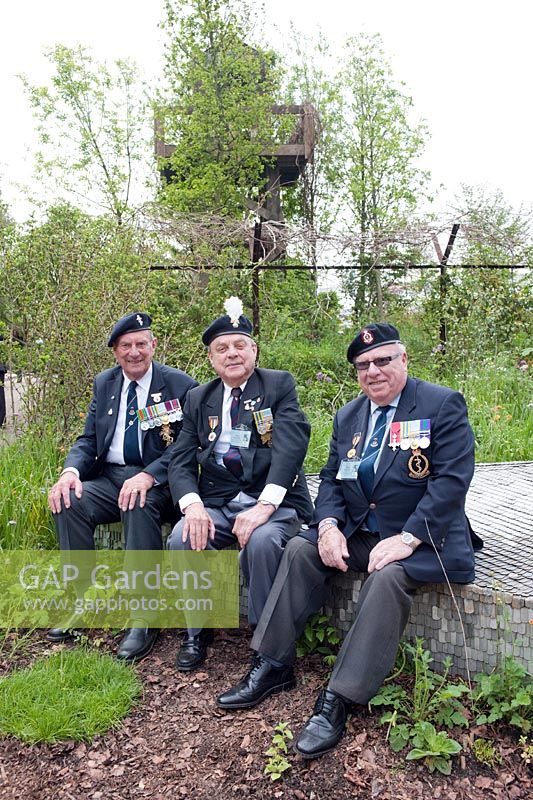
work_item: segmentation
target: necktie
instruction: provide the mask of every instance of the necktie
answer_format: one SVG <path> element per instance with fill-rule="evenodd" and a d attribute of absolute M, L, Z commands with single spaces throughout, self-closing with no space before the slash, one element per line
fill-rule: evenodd
<path fill-rule="evenodd" d="M 138 408 L 136 391 L 137 381 L 131 381 L 128 388 L 126 416 L 124 436 L 123 451 L 124 460 L 127 465 L 140 465 L 142 462 L 139 448 L 138 435 L 138 420 L 136 412 Z"/>
<path fill-rule="evenodd" d="M 223 462 L 225 466 L 235 477 L 240 478 L 243 473 L 241 456 L 238 447 L 230 446 L 228 450 L 223 456 Z M 239 408 L 242 391 L 240 387 L 236 387 L 231 389 L 232 402 L 230 408 L 230 416 L 232 429 L 236 427 L 238 419 Z"/>
<path fill-rule="evenodd" d="M 383 438 L 387 424 L 387 413 L 390 409 L 389 405 L 380 408 L 380 413 L 376 421 L 366 448 L 362 455 L 361 461 L 358 472 L 358 476 L 362 487 L 366 497 L 370 500 L 375 476 L 374 467 L 377 457 L 380 451 Z M 366 523 L 370 531 L 377 531 L 377 520 L 373 511 L 371 509 L 366 519 Z"/>

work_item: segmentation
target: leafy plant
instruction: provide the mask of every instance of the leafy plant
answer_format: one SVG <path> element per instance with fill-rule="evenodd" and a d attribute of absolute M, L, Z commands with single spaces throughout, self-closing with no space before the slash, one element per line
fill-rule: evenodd
<path fill-rule="evenodd" d="M 280 722 L 274 728 L 275 732 L 271 744 L 265 754 L 269 757 L 264 770 L 264 774 L 269 775 L 272 781 L 279 780 L 283 773 L 292 767 L 286 756 L 288 752 L 288 742 L 292 741 L 293 737 L 292 732 L 288 726 L 288 723 Z"/>
<path fill-rule="evenodd" d="M 408 760 L 422 759 L 431 772 L 437 769 L 445 774 L 449 774 L 449 757 L 461 749 L 460 745 L 445 732 L 437 732 L 433 723 L 446 728 L 468 725 L 467 711 L 460 698 L 469 691 L 465 684 L 449 682 L 447 678 L 451 663 L 448 659 L 444 675 L 439 675 L 430 670 L 431 654 L 424 647 L 423 639 L 417 639 L 415 646 L 405 643 L 404 650 L 412 658 L 413 683 L 410 689 L 396 683 L 385 684 L 369 705 L 391 707 L 380 718 L 380 724 L 388 724 L 387 738 L 393 751 L 398 752 L 412 742 L 416 747 L 407 755 Z"/>
<path fill-rule="evenodd" d="M 526 734 L 531 731 L 533 723 L 533 678 L 519 662 L 510 655 L 503 659 L 502 666 L 489 675 L 476 675 L 476 686 L 472 693 L 477 724 L 493 723 L 500 720 L 519 729 Z"/>
<path fill-rule="evenodd" d="M 340 641 L 340 637 L 336 628 L 332 625 L 328 616 L 318 613 L 310 617 L 302 634 L 297 642 L 297 656 L 301 657 L 310 653 L 319 653 L 323 655 L 326 665 L 330 667 L 334 664 L 336 657 L 336 648 Z"/>
<path fill-rule="evenodd" d="M 528 741 L 526 736 L 520 736 L 519 743 L 522 748 L 521 757 L 527 765 L 533 765 L 533 743 Z"/>
<path fill-rule="evenodd" d="M 477 761 L 490 767 L 493 767 L 502 763 L 502 756 L 496 749 L 492 741 L 482 738 L 477 738 L 472 744 L 472 752 Z"/>
<path fill-rule="evenodd" d="M 406 755 L 406 760 L 422 760 L 431 773 L 436 770 L 448 776 L 451 772 L 451 756 L 461 751 L 462 747 L 458 742 L 450 738 L 445 731 L 437 732 L 434 726 L 428 722 L 420 722 L 413 728 L 413 743 L 415 747 Z"/>

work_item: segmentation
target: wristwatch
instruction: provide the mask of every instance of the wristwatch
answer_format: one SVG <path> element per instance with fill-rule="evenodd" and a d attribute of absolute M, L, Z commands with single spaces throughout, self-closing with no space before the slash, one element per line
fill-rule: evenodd
<path fill-rule="evenodd" d="M 414 553 L 415 548 L 416 550 L 417 545 L 415 541 L 415 537 L 410 532 L 404 531 L 401 534 L 401 538 L 402 542 L 411 548 Z"/>

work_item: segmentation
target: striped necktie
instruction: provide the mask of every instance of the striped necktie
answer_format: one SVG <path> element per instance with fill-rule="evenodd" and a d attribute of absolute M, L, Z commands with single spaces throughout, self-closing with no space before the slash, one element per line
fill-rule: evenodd
<path fill-rule="evenodd" d="M 369 440 L 364 452 L 363 452 L 358 472 L 360 484 L 368 501 L 371 498 L 375 474 L 374 468 L 376 460 L 380 452 L 383 439 L 387 424 L 387 414 L 391 407 L 388 405 L 380 408 L 380 413 L 376 421 Z M 367 526 L 370 531 L 374 531 L 378 530 L 377 521 L 374 513 L 371 509 L 366 519 Z"/>
<path fill-rule="evenodd" d="M 236 478 L 240 478 L 243 473 L 242 463 L 240 451 L 237 447 L 230 446 L 228 450 L 223 456 L 223 462 L 225 466 Z M 238 420 L 240 398 L 242 391 L 241 387 L 231 388 L 232 401 L 230 408 L 230 416 L 232 429 L 236 427 Z"/>
<path fill-rule="evenodd" d="M 138 408 L 136 389 L 138 385 L 136 381 L 131 381 L 128 388 L 123 450 L 124 461 L 126 465 L 141 465 L 142 463 L 139 447 L 138 434 L 138 418 L 136 413 Z"/>

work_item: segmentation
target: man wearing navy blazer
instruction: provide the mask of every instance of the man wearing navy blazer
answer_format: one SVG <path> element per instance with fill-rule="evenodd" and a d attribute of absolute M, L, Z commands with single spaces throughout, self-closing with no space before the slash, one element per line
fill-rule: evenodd
<path fill-rule="evenodd" d="M 252 628 L 257 623 L 276 573 L 284 546 L 310 518 L 313 510 L 302 467 L 309 441 L 310 426 L 298 402 L 294 379 L 288 372 L 256 368 L 257 347 L 252 338 L 252 326 L 237 297 L 225 301 L 228 313 L 215 320 L 204 332 L 202 340 L 208 349 L 208 357 L 218 377 L 190 392 L 185 405 L 183 429 L 169 465 L 169 483 L 173 498 L 184 514 L 169 538 L 168 547 L 172 549 L 221 549 L 237 542 L 241 550 L 240 563 L 249 586 L 248 617 Z M 190 629 L 178 652 L 176 666 L 181 672 L 196 669 L 205 659 L 213 632 Z"/>
<path fill-rule="evenodd" d="M 481 546 L 465 515 L 465 498 L 474 470 L 474 437 L 468 421 L 465 400 L 457 391 L 408 377 L 406 352 L 395 326 L 378 322 L 361 329 L 348 348 L 347 360 L 355 365 L 362 394 L 342 408 L 335 417 L 328 461 L 323 470 L 311 529 L 289 542 L 251 645 L 256 654 L 252 669 L 239 683 L 217 699 L 222 709 L 250 708 L 272 693 L 294 686 L 295 643 L 309 616 L 320 609 L 327 598 L 327 585 L 337 571 L 362 570 L 370 573 L 360 593 L 355 620 L 341 647 L 327 688 L 319 695 L 314 711 L 295 745 L 304 758 L 315 758 L 334 748 L 344 732 L 346 717 L 352 704 L 365 704 L 372 698 L 391 669 L 416 590 L 423 583 L 451 581 L 466 583 L 474 579 L 474 545 Z"/>
<path fill-rule="evenodd" d="M 123 521 L 127 550 L 162 549 L 161 523 L 175 520 L 175 513 L 168 486 L 167 472 L 172 444 L 181 430 L 182 405 L 188 391 L 198 383 L 182 371 L 165 366 L 152 359 L 158 342 L 151 331 L 151 317 L 143 312 L 133 312 L 120 319 L 113 328 L 107 344 L 112 350 L 118 365 L 97 375 L 93 384 L 93 394 L 83 431 L 69 451 L 60 478 L 49 492 L 48 501 L 55 520 L 60 548 L 66 550 L 88 550 L 94 548 L 94 531 L 97 524 Z M 136 625 L 127 631 L 118 651 L 118 658 L 137 661 L 149 653 L 157 637 L 157 630 Z M 155 413 L 140 424 L 137 410 L 152 408 L 170 400 L 170 417 L 155 424 Z M 47 633 L 51 641 L 61 641 L 72 635 L 69 630 L 53 629 Z"/>

